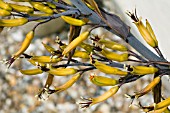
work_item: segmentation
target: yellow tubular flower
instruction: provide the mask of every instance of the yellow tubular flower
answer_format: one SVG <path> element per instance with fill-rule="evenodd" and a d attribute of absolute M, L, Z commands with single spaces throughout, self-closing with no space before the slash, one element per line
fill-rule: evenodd
<path fill-rule="evenodd" d="M 43 63 L 56 63 L 62 60 L 62 59 L 55 56 L 51 57 L 52 56 L 34 56 L 30 58 L 36 62 Z"/>
<path fill-rule="evenodd" d="M 54 48 L 42 42 L 43 45 L 48 52 L 52 53 L 56 50 Z"/>
<path fill-rule="evenodd" d="M 136 75 L 139 75 L 152 74 L 156 73 L 158 70 L 159 69 L 151 66 L 150 67 L 144 66 L 132 66 L 129 68 L 133 70 L 129 73 Z"/>
<path fill-rule="evenodd" d="M 165 111 L 167 110 L 167 107 L 165 107 L 157 110 L 153 110 L 147 113 L 166 113 Z M 167 113 L 170 113 L 168 111 Z"/>
<path fill-rule="evenodd" d="M 73 56 L 74 57 L 79 58 L 88 59 L 89 58 L 89 54 L 88 53 L 84 51 L 76 50 Z"/>
<path fill-rule="evenodd" d="M 10 11 L 12 10 L 12 9 L 8 3 L 6 3 L 2 0 L 0 0 L 0 8 Z"/>
<path fill-rule="evenodd" d="M 49 72 L 48 70 L 47 72 L 54 75 L 59 76 L 66 76 L 71 75 L 77 73 L 77 70 L 73 68 L 50 68 Z"/>
<path fill-rule="evenodd" d="M 83 20 L 77 19 L 67 16 L 61 16 L 62 19 L 67 23 L 71 25 L 78 26 L 82 26 L 86 24 L 87 23 Z"/>
<path fill-rule="evenodd" d="M 29 46 L 31 42 L 34 37 L 34 31 L 30 31 L 26 36 L 26 37 L 23 42 L 21 48 L 12 56 L 8 62 L 9 66 L 8 65 L 8 69 L 11 65 L 20 55 L 24 53 Z"/>
<path fill-rule="evenodd" d="M 92 10 L 94 10 L 96 9 L 89 4 L 90 3 L 85 2 L 85 3 L 87 6 L 88 7 Z"/>
<path fill-rule="evenodd" d="M 28 15 L 38 17 L 45 16 L 49 16 L 53 14 L 49 14 L 45 13 L 46 14 L 42 13 L 34 14 L 31 13 Z"/>
<path fill-rule="evenodd" d="M 164 113 L 170 113 L 170 110 L 167 106 L 166 109 L 165 108 Z M 163 108 L 162 107 L 162 109 L 163 109 Z"/>
<path fill-rule="evenodd" d="M 46 44 L 45 45 L 42 41 L 42 43 L 45 48 L 50 54 L 55 55 L 61 54 L 60 51 L 55 50 L 54 48 Z"/>
<path fill-rule="evenodd" d="M 117 53 L 106 50 L 103 49 L 100 53 L 107 58 L 111 60 L 117 61 L 120 62 L 127 61 L 129 56 L 129 54 L 127 53 L 117 54 Z"/>
<path fill-rule="evenodd" d="M 138 22 L 134 22 L 138 29 L 140 33 L 146 42 L 152 47 L 157 47 L 157 45 L 158 47 L 157 42 L 155 42 L 154 38 L 153 38 L 148 30 L 144 25 L 141 20 L 141 18 Z"/>
<path fill-rule="evenodd" d="M 89 55 L 93 50 L 93 46 L 90 45 L 82 42 L 82 43 L 78 45 L 85 50 L 86 50 L 86 51 Z"/>
<path fill-rule="evenodd" d="M 99 86 L 113 86 L 117 84 L 118 84 L 118 80 L 113 79 L 106 77 L 102 76 L 98 76 L 94 74 L 91 74 L 89 78 L 92 83 Z"/>
<path fill-rule="evenodd" d="M 155 42 L 156 43 L 154 44 L 158 46 L 158 42 L 155 35 L 153 30 L 150 24 L 146 18 L 146 29 L 148 30 L 152 37 Z"/>
<path fill-rule="evenodd" d="M 75 48 L 81 43 L 88 38 L 89 34 L 89 31 L 85 31 L 87 32 L 84 32 L 81 34 L 68 45 L 64 50 L 62 54 L 63 55 L 65 55 Z"/>
<path fill-rule="evenodd" d="M 38 10 L 49 14 L 53 14 L 53 10 L 49 8 L 49 7 L 44 5 L 43 3 L 37 2 L 30 2 L 30 3 L 34 8 Z"/>
<path fill-rule="evenodd" d="M 126 76 L 128 73 L 117 68 L 113 67 L 107 65 L 97 61 L 96 59 L 93 64 L 93 61 L 92 64 L 99 70 L 104 73 L 109 74 L 119 75 Z"/>
<path fill-rule="evenodd" d="M 119 88 L 119 86 L 115 86 L 113 87 L 109 90 L 100 96 L 95 98 L 90 99 L 92 100 L 91 106 L 95 104 L 103 101 L 109 98 L 115 94 L 116 94 Z"/>
<path fill-rule="evenodd" d="M 19 5 L 15 4 L 9 4 L 13 9 L 14 10 L 18 12 L 22 12 L 31 13 L 35 10 L 34 9 L 28 6 Z"/>
<path fill-rule="evenodd" d="M 19 2 L 30 2 L 32 0 L 12 0 L 10 1 Z"/>
<path fill-rule="evenodd" d="M 162 101 L 155 105 L 155 109 L 154 107 L 155 110 L 165 108 L 163 107 L 168 107 L 170 104 L 170 97 Z"/>
<path fill-rule="evenodd" d="M 8 11 L 3 9 L 0 9 L 0 16 L 8 16 L 12 14 Z"/>
<path fill-rule="evenodd" d="M 30 69 L 26 70 L 20 70 L 21 73 L 25 75 L 34 75 L 43 73 L 44 72 L 40 69 Z"/>
<path fill-rule="evenodd" d="M 12 27 L 19 26 L 26 24 L 28 21 L 28 19 L 24 18 L 17 18 L 13 19 L 0 19 L 0 26 L 8 27 Z"/>
<path fill-rule="evenodd" d="M 127 48 L 123 45 L 116 42 L 102 39 L 100 39 L 99 42 L 100 44 L 104 44 L 104 46 L 110 49 L 114 50 L 123 51 L 127 51 Z"/>
<path fill-rule="evenodd" d="M 29 46 L 31 42 L 34 37 L 34 31 L 31 31 L 27 33 L 26 37 L 23 42 L 21 47 L 13 56 L 14 59 L 18 58 L 22 53 L 24 53 Z"/>
<path fill-rule="evenodd" d="M 79 73 L 74 76 L 64 84 L 60 86 L 55 87 L 55 89 L 54 90 L 50 90 L 47 92 L 51 94 L 54 93 L 58 93 L 63 91 L 71 87 L 81 76 Z"/>
<path fill-rule="evenodd" d="M 85 108 L 93 105 L 104 101 L 113 96 L 113 95 L 117 93 L 117 92 L 120 87 L 118 86 L 114 86 L 109 90 L 107 91 L 103 94 L 97 97 L 93 98 L 85 99 L 89 101 L 87 102 L 83 102 L 78 104 L 83 105 L 80 107 Z"/>
<path fill-rule="evenodd" d="M 139 92 L 138 91 L 135 95 L 136 98 L 138 98 L 148 93 L 149 92 L 160 82 L 161 78 L 159 75 L 158 77 L 154 78 L 154 80 L 150 83 L 143 89 Z"/>
<path fill-rule="evenodd" d="M 32 65 L 37 66 L 45 67 L 43 66 L 47 65 L 45 63 L 41 63 L 33 60 L 31 59 L 26 60 L 29 61 Z"/>
<path fill-rule="evenodd" d="M 143 18 L 138 18 L 136 14 L 129 12 L 127 13 L 132 19 L 133 20 L 135 21 L 133 22 L 137 27 L 140 33 L 144 39 L 150 46 L 154 48 L 158 47 L 158 42 L 155 35 L 149 22 L 146 20 L 146 28 L 144 25 L 142 21 L 140 20 Z"/>

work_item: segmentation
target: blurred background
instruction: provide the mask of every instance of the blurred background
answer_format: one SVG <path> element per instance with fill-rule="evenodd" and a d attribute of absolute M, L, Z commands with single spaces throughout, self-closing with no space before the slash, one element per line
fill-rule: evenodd
<path fill-rule="evenodd" d="M 47 75 L 46 73 L 36 76 L 29 76 L 23 75 L 17 70 L 31 68 L 30 64 L 24 60 L 17 60 L 12 67 L 7 70 L 6 65 L 0 62 L 0 113 L 62 113 L 142 113 L 138 106 L 135 106 L 135 101 L 132 107 L 129 107 L 131 100 L 125 97 L 124 94 L 132 94 L 136 91 L 138 91 L 148 84 L 152 80 L 152 76 L 148 76 L 129 84 L 124 85 L 115 96 L 102 103 L 98 104 L 86 109 L 80 109 L 77 103 L 81 101 L 80 97 L 92 97 L 100 95 L 105 91 L 110 89 L 110 87 L 98 87 L 94 85 L 88 80 L 90 73 L 98 73 L 97 71 L 92 71 L 84 74 L 79 81 L 67 90 L 58 94 L 54 94 L 50 96 L 48 100 L 42 101 L 38 101 L 35 96 L 45 83 Z M 145 44 L 138 32 L 135 25 L 133 25 L 131 20 L 126 14 L 126 10 L 132 11 L 136 8 L 138 16 L 142 16 L 143 20 L 148 19 L 152 26 L 158 39 L 160 48 L 165 58 L 170 59 L 169 43 L 170 41 L 169 35 L 170 25 L 169 21 L 170 17 L 169 11 L 170 9 L 170 1 L 166 0 L 156 0 L 152 1 L 144 0 L 96 0 L 101 6 L 110 12 L 114 13 L 118 15 L 131 27 L 131 31 Z M 67 39 L 69 28 L 70 27 L 60 19 L 57 19 L 40 26 L 36 32 L 36 36 L 33 41 L 26 53 L 33 53 L 37 55 L 48 55 L 44 48 L 41 42 L 47 43 L 54 47 L 56 46 L 54 41 L 57 35 L 63 39 Z M 34 23 L 33 23 L 20 27 L 11 29 L 7 28 L 0 35 L 0 60 L 7 59 L 18 49 L 27 32 L 31 29 Z M 166 98 L 170 96 L 169 80 L 168 76 L 163 76 L 163 96 Z M 110 33 L 106 31 L 101 29 L 95 30 L 96 34 L 103 35 L 103 34 L 116 40 L 121 41 L 120 39 Z M 150 92 L 147 96 L 142 97 L 139 99 L 143 105 L 148 105 L 153 103 Z M 54 86 L 61 85 L 67 81 L 71 77 L 55 77 Z M 99 73 L 101 75 L 103 73 Z"/>

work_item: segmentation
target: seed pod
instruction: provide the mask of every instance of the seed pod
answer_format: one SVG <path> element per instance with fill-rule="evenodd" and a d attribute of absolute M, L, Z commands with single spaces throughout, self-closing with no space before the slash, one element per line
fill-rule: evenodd
<path fill-rule="evenodd" d="M 105 46 L 106 47 L 113 50 L 123 51 L 127 51 L 127 48 L 123 45 L 116 42 L 102 39 L 100 39 L 99 42 L 100 44 L 104 44 Z"/>
<path fill-rule="evenodd" d="M 8 11 L 3 9 L 0 9 L 0 16 L 8 16 L 12 14 Z"/>
<path fill-rule="evenodd" d="M 131 65 L 130 70 L 133 70 L 129 73 L 136 75 L 139 75 L 152 74 L 156 73 L 158 70 L 159 69 L 151 66 L 150 67 L 144 66 L 132 66 Z"/>
<path fill-rule="evenodd" d="M 154 78 L 154 80 L 143 89 L 139 92 L 138 91 L 135 95 L 136 98 L 138 98 L 148 93 L 149 92 L 160 82 L 161 78 L 159 75 L 158 77 Z"/>
<path fill-rule="evenodd" d="M 117 68 L 113 67 L 107 65 L 97 61 L 96 59 L 93 64 L 93 61 L 92 63 L 93 65 L 102 72 L 107 74 L 111 74 L 118 75 L 126 76 L 128 73 Z"/>
<path fill-rule="evenodd" d="M 32 13 L 34 10 L 34 9 L 28 6 L 19 5 L 15 4 L 9 4 L 13 9 L 14 10 L 18 12 Z"/>
<path fill-rule="evenodd" d="M 87 52 L 83 51 L 76 50 L 73 56 L 74 57 L 86 59 L 89 59 L 89 54 Z"/>
<path fill-rule="evenodd" d="M 117 84 L 118 84 L 118 80 L 112 79 L 107 77 L 94 75 L 93 73 L 93 75 L 91 74 L 89 78 L 92 83 L 99 86 L 113 86 Z"/>
<path fill-rule="evenodd" d="M 64 50 L 62 54 L 63 55 L 65 55 L 69 52 L 75 48 L 81 43 L 88 38 L 90 32 L 89 31 L 85 31 L 87 32 L 84 32 L 81 34 L 68 45 Z"/>
<path fill-rule="evenodd" d="M 73 68 L 50 68 L 49 72 L 48 70 L 47 72 L 54 75 L 59 76 L 66 76 L 74 74 L 78 71 L 77 70 Z"/>
<path fill-rule="evenodd" d="M 22 25 L 27 23 L 28 21 L 28 19 L 24 18 L 17 18 L 13 19 L 0 19 L 0 26 L 9 27 L 21 26 Z"/>
<path fill-rule="evenodd" d="M 52 90 L 53 93 L 58 93 L 63 91 L 71 87 L 81 76 L 79 73 L 74 76 L 64 84 L 61 86 L 55 87 L 55 90 Z"/>
<path fill-rule="evenodd" d="M 8 3 L 6 3 L 2 0 L 0 0 L 0 8 L 10 11 L 12 10 L 12 9 Z"/>
<path fill-rule="evenodd" d="M 66 22 L 71 25 L 78 26 L 82 26 L 86 24 L 87 23 L 83 20 L 76 19 L 68 16 L 61 16 L 62 19 Z"/>
<path fill-rule="evenodd" d="M 102 55 L 111 60 L 117 61 L 120 62 L 127 61 L 129 56 L 129 54 L 127 53 L 118 54 L 114 52 L 109 52 L 111 51 L 105 50 L 103 49 L 101 52 Z"/>
<path fill-rule="evenodd" d="M 57 56 L 50 57 L 52 56 L 32 56 L 34 57 L 30 58 L 36 62 L 43 63 L 56 63 L 62 60 L 60 59 L 62 58 L 58 58 Z"/>
<path fill-rule="evenodd" d="M 43 3 L 37 2 L 30 2 L 30 3 L 34 8 L 38 10 L 49 14 L 53 14 L 53 10 L 49 8 L 49 7 L 44 5 Z"/>
<path fill-rule="evenodd" d="M 31 69 L 27 70 L 20 70 L 21 73 L 25 75 L 34 75 L 43 73 L 44 72 L 40 69 Z"/>

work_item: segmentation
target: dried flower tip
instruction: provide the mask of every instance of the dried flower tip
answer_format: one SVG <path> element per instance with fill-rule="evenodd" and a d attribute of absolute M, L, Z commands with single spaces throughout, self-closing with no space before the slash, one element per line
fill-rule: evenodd
<path fill-rule="evenodd" d="M 83 108 L 88 108 L 92 103 L 92 99 L 91 98 L 87 99 L 88 98 L 81 97 L 82 99 L 86 101 L 87 102 L 83 102 L 79 103 L 80 107 Z"/>
<path fill-rule="evenodd" d="M 57 35 L 55 42 L 61 46 L 66 44 L 63 43 L 62 42 L 58 36 Z"/>
<path fill-rule="evenodd" d="M 8 63 L 8 60 L 6 59 L 2 59 L 4 60 L 0 60 L 1 63 L 6 64 Z"/>
<path fill-rule="evenodd" d="M 58 91 L 59 90 L 54 90 L 46 88 L 45 89 L 48 94 L 52 94 Z"/>
<path fill-rule="evenodd" d="M 107 91 L 103 94 L 97 97 L 93 98 L 86 99 L 87 102 L 78 103 L 81 105 L 81 108 L 86 108 L 93 105 L 104 101 L 112 96 L 118 91 L 119 87 L 120 86 L 114 86 L 109 90 Z"/>
<path fill-rule="evenodd" d="M 131 107 L 133 102 L 135 98 L 135 95 L 124 94 L 124 95 L 126 98 L 130 98 L 131 99 L 131 103 L 130 103 L 129 107 Z"/>
<path fill-rule="evenodd" d="M 131 19 L 135 21 L 136 22 L 140 21 L 139 20 L 139 18 L 137 16 L 136 10 L 135 8 L 135 13 L 133 12 L 127 11 L 126 14 L 131 17 Z"/>
<path fill-rule="evenodd" d="M 10 58 L 10 59 L 6 61 L 7 67 L 8 69 L 16 59 L 13 57 Z"/>
<path fill-rule="evenodd" d="M 132 96 L 128 94 L 124 94 L 125 97 L 127 98 L 131 98 Z"/>
<path fill-rule="evenodd" d="M 119 83 L 118 82 L 116 79 L 114 79 L 102 76 L 98 76 L 95 74 L 91 74 L 89 78 L 92 83 L 99 86 L 114 86 Z"/>
<path fill-rule="evenodd" d="M 46 100 L 49 98 L 50 94 L 48 93 L 48 89 L 47 88 L 43 88 L 43 89 L 39 91 L 39 93 L 34 97 L 37 97 L 39 101 Z"/>

